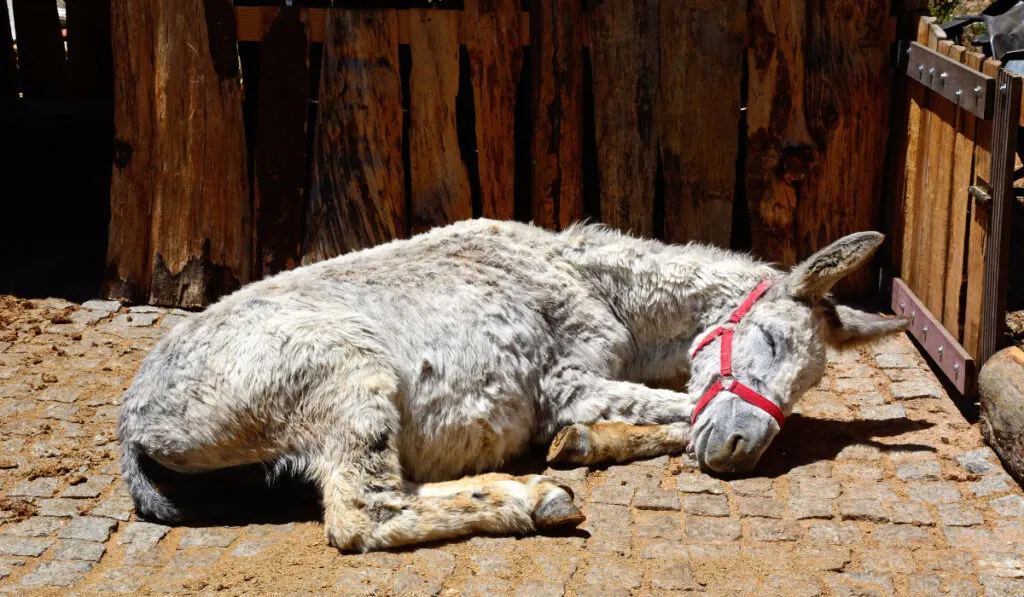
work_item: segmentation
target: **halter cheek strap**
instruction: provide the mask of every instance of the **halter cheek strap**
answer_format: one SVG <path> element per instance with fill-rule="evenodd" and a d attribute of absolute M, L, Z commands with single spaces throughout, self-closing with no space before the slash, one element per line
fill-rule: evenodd
<path fill-rule="evenodd" d="M 732 378 L 732 343 L 734 332 L 733 326 L 741 320 L 760 297 L 774 284 L 774 280 L 768 279 L 763 281 L 746 297 L 742 303 L 731 315 L 727 324 L 719 326 L 706 336 L 691 353 L 691 359 L 711 342 L 721 337 L 720 356 L 720 376 L 702 396 L 695 407 L 690 424 L 695 425 L 698 416 L 711 400 L 724 390 L 736 395 L 771 415 L 777 422 L 781 428 L 786 418 L 778 406 L 751 388 Z M 722 381 L 727 378 L 731 379 L 727 387 Z"/>

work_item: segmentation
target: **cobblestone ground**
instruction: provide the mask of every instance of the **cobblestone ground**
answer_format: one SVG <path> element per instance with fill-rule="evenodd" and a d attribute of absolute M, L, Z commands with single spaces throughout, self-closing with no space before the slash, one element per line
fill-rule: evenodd
<path fill-rule="evenodd" d="M 1024 497 L 972 426 L 966 422 L 905 337 L 831 355 L 827 378 L 803 402 L 752 478 L 726 480 L 700 474 L 685 454 L 604 469 L 547 471 L 573 486 L 588 518 L 582 530 L 566 535 L 517 538 L 478 538 L 406 551 L 343 557 L 326 545 L 318 521 L 212 527 L 173 528 L 134 520 L 131 503 L 119 483 L 114 432 L 117 403 L 145 353 L 166 330 L 189 314 L 145 307 L 125 309 L 115 303 L 90 302 L 80 307 L 60 300 L 27 301 L 0 296 L 0 594 L 167 593 L 385 595 L 648 595 L 925 596 L 1024 595 Z"/>

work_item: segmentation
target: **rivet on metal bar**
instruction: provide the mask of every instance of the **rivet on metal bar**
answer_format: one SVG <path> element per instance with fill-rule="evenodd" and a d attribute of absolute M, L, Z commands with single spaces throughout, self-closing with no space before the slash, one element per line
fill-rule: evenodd
<path fill-rule="evenodd" d="M 900 302 L 899 306 L 901 313 L 905 313 L 905 303 Z"/>
<path fill-rule="evenodd" d="M 929 330 L 927 325 L 926 325 L 922 327 L 922 333 L 925 337 L 926 339 Z"/>
<path fill-rule="evenodd" d="M 959 362 L 955 362 L 953 365 L 954 377 L 954 379 L 958 379 L 959 369 Z"/>
<path fill-rule="evenodd" d="M 911 322 L 913 322 L 915 318 L 916 314 L 916 310 L 912 310 L 910 316 Z"/>
<path fill-rule="evenodd" d="M 938 360 L 941 360 L 943 352 L 943 346 L 941 345 L 937 346 Z"/>

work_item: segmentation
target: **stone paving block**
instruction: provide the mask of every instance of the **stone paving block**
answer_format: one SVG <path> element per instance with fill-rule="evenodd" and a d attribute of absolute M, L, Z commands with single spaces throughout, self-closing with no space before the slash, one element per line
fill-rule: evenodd
<path fill-rule="evenodd" d="M 958 501 L 962 498 L 955 483 L 951 482 L 937 481 L 924 481 L 908 483 L 906 487 L 907 493 L 912 499 L 935 504 L 946 504 Z"/>
<path fill-rule="evenodd" d="M 971 551 L 980 551 L 998 549 L 1005 546 L 995 536 L 990 530 L 976 527 L 943 527 L 942 531 L 951 547 Z"/>
<path fill-rule="evenodd" d="M 1024 517 L 1024 498 L 1018 495 L 1009 495 L 993 499 L 988 502 L 990 508 L 1001 516 L 1008 517 L 1019 518 Z"/>
<path fill-rule="evenodd" d="M 567 554 L 539 553 L 530 555 L 530 562 L 525 568 L 525 574 L 534 578 L 559 581 L 563 584 L 571 578 L 579 566 L 579 556 Z"/>
<path fill-rule="evenodd" d="M 724 491 L 721 481 L 706 475 L 700 474 L 692 474 L 684 473 L 676 476 L 676 485 L 679 490 L 685 493 L 695 493 L 722 494 Z"/>
<path fill-rule="evenodd" d="M 861 565 L 866 572 L 888 574 L 901 574 L 912 573 L 917 570 L 917 564 L 913 556 L 913 551 L 909 549 L 895 549 L 888 546 L 879 549 L 866 550 L 862 555 Z"/>
<path fill-rule="evenodd" d="M 880 392 L 864 392 L 845 396 L 844 399 L 853 404 L 860 406 L 863 412 L 863 407 L 882 406 L 886 404 L 886 399 Z"/>
<path fill-rule="evenodd" d="M 111 519 L 88 516 L 73 517 L 68 524 L 59 532 L 59 537 L 66 539 L 75 539 L 99 542 L 105 542 L 117 525 L 117 521 Z"/>
<path fill-rule="evenodd" d="M 928 526 L 934 525 L 934 518 L 921 502 L 897 502 L 890 505 L 890 510 L 891 514 L 890 519 L 893 523 L 906 524 L 914 524 Z"/>
<path fill-rule="evenodd" d="M 938 507 L 939 518 L 943 525 L 950 526 L 972 526 L 984 524 L 984 517 L 977 509 L 972 506 L 964 504 L 940 504 Z"/>
<path fill-rule="evenodd" d="M 680 511 L 680 501 L 675 491 L 656 488 L 644 487 L 638 490 L 633 502 L 633 506 L 639 509 L 646 510 L 675 511 Z"/>
<path fill-rule="evenodd" d="M 869 481 L 878 481 L 882 480 L 884 476 L 884 472 L 880 466 L 876 464 L 848 463 L 841 463 L 836 465 L 836 476 L 846 478 Z"/>
<path fill-rule="evenodd" d="M 361 596 L 376 595 L 384 593 L 393 582 L 392 578 L 394 572 L 388 569 L 371 567 L 359 569 L 345 568 L 338 570 L 335 577 L 334 590 L 344 595 Z"/>
<path fill-rule="evenodd" d="M 104 572 L 101 578 L 92 586 L 90 590 L 100 593 L 133 594 L 139 592 L 152 573 L 151 571 L 134 568 L 118 568 Z"/>
<path fill-rule="evenodd" d="M 683 509 L 685 513 L 698 516 L 707 516 L 724 517 L 729 515 L 729 509 L 727 497 L 723 495 L 697 494 L 683 496 Z"/>
<path fill-rule="evenodd" d="M 499 553 L 487 552 L 489 553 L 475 554 L 470 557 L 474 574 L 500 577 L 507 578 L 511 572 L 511 563 L 509 559 L 505 554 Z"/>
<path fill-rule="evenodd" d="M 599 503 L 625 505 L 629 505 L 632 501 L 636 489 L 630 486 L 605 484 L 593 488 L 590 498 L 591 501 Z"/>
<path fill-rule="evenodd" d="M 808 528 L 808 535 L 813 542 L 826 544 L 843 545 L 856 544 L 861 541 L 862 535 L 858 526 L 854 523 L 830 523 L 822 522 L 820 523 L 812 523 Z"/>
<path fill-rule="evenodd" d="M 876 498 L 849 498 L 843 497 L 838 502 L 840 515 L 843 520 L 859 520 L 877 522 L 885 522 L 889 520 L 889 515 L 882 503 L 882 501 Z"/>
<path fill-rule="evenodd" d="M 50 536 L 59 528 L 63 525 L 63 521 L 59 518 L 40 516 L 35 516 L 4 529 L 2 533 L 6 535 L 21 537 L 45 537 Z"/>
<path fill-rule="evenodd" d="M 135 313 L 131 314 L 124 314 L 116 316 L 111 322 L 100 327 L 108 333 L 116 333 L 119 328 L 138 327 L 146 327 L 151 326 L 159 320 L 160 315 L 156 313 Z"/>
<path fill-rule="evenodd" d="M 782 501 L 768 498 L 740 497 L 734 499 L 737 503 L 739 515 L 744 518 L 750 517 L 773 518 L 778 519 L 783 517 L 785 512 L 785 505 Z"/>
<path fill-rule="evenodd" d="M 791 498 L 788 503 L 790 513 L 791 517 L 797 520 L 811 519 L 832 518 L 834 514 L 832 500 L 809 497 Z"/>
<path fill-rule="evenodd" d="M 25 480 L 7 494 L 11 497 L 34 497 L 47 498 L 53 495 L 56 491 L 59 483 L 59 479 L 51 477 L 41 477 L 31 480 Z"/>
<path fill-rule="evenodd" d="M 71 314 L 70 318 L 74 323 L 86 326 L 96 324 L 110 316 L 107 312 L 82 309 Z"/>
<path fill-rule="evenodd" d="M 680 559 L 685 559 L 689 557 L 689 551 L 688 546 L 677 541 L 665 540 L 655 540 L 648 543 L 640 549 L 639 557 L 642 559 L 655 559 L 659 560 Z"/>
<path fill-rule="evenodd" d="M 1017 579 L 1005 578 L 992 575 L 981 575 L 979 578 L 980 583 L 984 588 L 984 593 L 985 597 L 1019 597 L 1024 594 L 1024 579 Z"/>
<path fill-rule="evenodd" d="M 689 517 L 685 522 L 687 536 L 692 539 L 702 541 L 733 541 L 739 539 L 742 533 L 741 525 L 739 521 L 721 519 Z"/>
<path fill-rule="evenodd" d="M 869 378 L 861 379 L 839 379 L 836 383 L 836 389 L 837 393 L 867 392 L 877 391 L 877 383 L 873 380 Z"/>
<path fill-rule="evenodd" d="M 894 404 L 889 405 L 877 406 L 865 406 L 860 408 L 861 417 L 865 420 L 870 421 L 890 421 L 906 419 L 907 415 L 902 405 Z"/>
<path fill-rule="evenodd" d="M 784 521 L 769 519 L 761 519 L 753 518 L 748 520 L 749 530 L 749 537 L 756 541 L 776 542 L 783 541 L 798 541 L 801 537 L 803 533 L 802 527 L 797 523 L 790 521 Z"/>
<path fill-rule="evenodd" d="M 890 383 L 889 390 L 890 394 L 895 398 L 899 400 L 905 400 L 923 398 L 940 398 L 944 396 L 941 389 L 936 383 L 929 381 L 905 381 Z"/>
<path fill-rule="evenodd" d="M 565 588 L 563 583 L 546 582 L 541 580 L 533 579 L 528 579 L 519 584 L 514 597 L 563 597 Z"/>
<path fill-rule="evenodd" d="M 980 553 L 977 561 L 979 570 L 982 575 L 991 575 L 1010 578 L 1024 578 L 1024 558 L 1019 554 L 1004 552 L 985 552 Z"/>
<path fill-rule="evenodd" d="M 668 515 L 656 515 L 658 516 L 642 517 L 637 519 L 634 526 L 636 536 L 650 538 L 661 538 L 673 540 L 682 540 L 682 523 L 678 516 Z"/>
<path fill-rule="evenodd" d="M 207 548 L 203 549 L 192 549 L 180 550 L 174 553 L 167 564 L 168 569 L 187 570 L 202 567 L 210 566 L 218 560 L 225 551 L 220 548 Z"/>
<path fill-rule="evenodd" d="M 918 549 L 912 553 L 920 569 L 924 570 L 947 571 L 958 571 L 968 574 L 974 574 L 974 566 L 975 556 L 965 551 L 952 549 Z"/>
<path fill-rule="evenodd" d="M 734 494 L 741 496 L 761 497 L 770 498 L 775 496 L 772 479 L 766 478 L 747 478 L 729 481 L 729 485 Z"/>
<path fill-rule="evenodd" d="M 590 559 L 585 579 L 585 583 L 593 585 L 616 588 L 634 589 L 640 586 L 643 576 L 643 571 L 619 559 L 599 557 Z"/>
<path fill-rule="evenodd" d="M 985 478 L 977 482 L 969 484 L 970 489 L 976 497 L 982 497 L 1001 492 L 1008 491 L 1013 481 L 1007 474 L 999 473 Z"/>
<path fill-rule="evenodd" d="M 933 544 L 933 539 L 927 530 L 923 528 L 911 525 L 904 525 L 890 524 L 878 527 L 873 531 L 871 535 L 874 540 L 883 545 L 902 546 L 920 546 Z"/>
<path fill-rule="evenodd" d="M 985 475 L 998 469 L 997 464 L 993 464 L 998 460 L 991 448 L 986 447 L 964 453 L 956 457 L 957 464 L 968 472 L 980 475 Z"/>
<path fill-rule="evenodd" d="M 939 576 L 932 574 L 914 574 L 909 577 L 908 590 L 910 597 L 930 597 L 937 596 L 942 594 L 942 581 Z"/>
<path fill-rule="evenodd" d="M 61 492 L 60 497 L 73 498 L 95 498 L 102 494 L 113 481 L 115 477 L 107 475 L 92 475 L 83 482 L 78 484 L 71 485 Z"/>
<path fill-rule="evenodd" d="M 912 352 L 904 354 L 881 354 L 876 356 L 875 361 L 878 367 L 885 369 L 905 369 L 919 367 L 921 364 Z"/>
<path fill-rule="evenodd" d="M 975 587 L 974 581 L 969 579 L 957 579 L 944 582 L 946 593 L 945 597 L 978 597 L 979 593 Z"/>
<path fill-rule="evenodd" d="M 43 553 L 49 546 L 53 544 L 53 540 L 49 539 L 28 538 L 8 536 L 0 536 L 0 555 L 8 555 L 37 557 Z"/>
<path fill-rule="evenodd" d="M 818 461 L 794 467 L 788 471 L 787 475 L 790 479 L 799 478 L 805 478 L 809 477 L 824 478 L 831 477 L 831 464 L 827 461 Z"/>
<path fill-rule="evenodd" d="M 610 587 L 602 585 L 592 584 L 586 584 L 580 588 L 576 597 L 630 597 L 632 594 L 631 590 L 620 587 Z"/>
<path fill-rule="evenodd" d="M 79 509 L 83 506 L 83 502 L 74 499 L 60 498 L 44 499 L 39 502 L 39 514 L 44 516 L 61 517 L 73 517 L 78 515 Z"/>
<path fill-rule="evenodd" d="M 85 574 L 92 569 L 92 564 L 87 562 L 71 561 L 56 561 L 52 562 L 42 562 L 31 572 L 22 578 L 20 585 L 25 588 L 50 587 L 69 587 L 84 578 Z"/>
<path fill-rule="evenodd" d="M 247 539 L 240 541 L 230 553 L 231 556 L 241 558 L 249 558 L 255 556 L 264 551 L 269 547 L 273 545 L 276 541 L 265 538 L 258 538 L 256 539 Z"/>
<path fill-rule="evenodd" d="M 611 484 L 619 484 L 639 488 L 643 487 L 652 488 L 659 488 L 662 476 L 662 471 L 646 467 L 638 467 L 622 466 L 610 466 L 607 472 L 606 483 Z"/>
<path fill-rule="evenodd" d="M 113 300 L 107 300 L 93 299 L 82 303 L 81 308 L 86 310 L 90 310 L 111 313 L 118 311 L 121 307 L 120 302 Z"/>
<path fill-rule="evenodd" d="M 1024 554 L 1024 521 L 1016 520 L 995 520 L 992 526 L 994 535 L 1001 541 L 1007 544 L 1016 544 L 1020 547 L 1020 551 Z"/>
<path fill-rule="evenodd" d="M 681 562 L 665 562 L 658 565 L 650 574 L 651 587 L 657 590 L 676 591 L 688 591 L 699 590 L 700 587 L 694 579 L 692 571 L 687 563 Z"/>
<path fill-rule="evenodd" d="M 179 541 L 178 549 L 191 548 L 228 547 L 238 536 L 239 532 L 229 529 L 193 528 L 186 530 Z"/>
<path fill-rule="evenodd" d="M 114 519 L 124 522 L 128 521 L 134 508 L 131 498 L 115 495 L 108 498 L 102 502 L 96 507 L 90 511 L 92 515 Z"/>
<path fill-rule="evenodd" d="M 836 378 L 843 379 L 853 378 L 864 379 L 870 379 L 874 372 L 872 367 L 858 363 L 838 363 L 831 367 L 832 373 Z"/>
<path fill-rule="evenodd" d="M 765 586 L 772 595 L 785 595 L 789 597 L 819 597 L 822 593 L 819 583 L 813 577 L 802 575 L 797 575 L 791 574 L 775 574 L 768 577 L 766 581 Z"/>
<path fill-rule="evenodd" d="M 74 560 L 95 562 L 99 562 L 105 552 L 106 548 L 103 544 L 90 541 L 84 541 L 69 539 L 65 539 L 57 542 L 52 554 L 55 560 Z"/>
<path fill-rule="evenodd" d="M 794 562 L 800 569 L 814 571 L 841 571 L 851 562 L 851 549 L 843 547 L 837 547 L 818 544 L 811 547 L 797 547 L 794 553 Z"/>
<path fill-rule="evenodd" d="M 53 386 L 37 396 L 38 400 L 57 402 L 70 404 L 76 401 L 80 394 L 80 389 L 66 386 Z"/>
<path fill-rule="evenodd" d="M 896 466 L 896 473 L 899 478 L 906 481 L 913 480 L 938 480 L 941 475 L 941 464 L 937 461 L 908 461 L 900 464 Z"/>
<path fill-rule="evenodd" d="M 895 594 L 895 590 L 891 576 L 865 573 L 847 572 L 828 576 L 828 582 L 834 594 L 838 597 L 890 596 Z"/>
<path fill-rule="evenodd" d="M 839 497 L 842 490 L 839 482 L 831 479 L 823 478 L 798 478 L 790 480 L 789 489 L 789 497 L 804 498 L 833 499 Z"/>

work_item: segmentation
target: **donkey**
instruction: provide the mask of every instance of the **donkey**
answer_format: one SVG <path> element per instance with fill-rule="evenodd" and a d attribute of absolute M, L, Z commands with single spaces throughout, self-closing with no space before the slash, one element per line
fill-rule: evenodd
<path fill-rule="evenodd" d="M 246 286 L 172 329 L 144 360 L 121 405 L 118 428 L 123 475 L 140 516 L 174 523 L 190 517 L 154 480 L 161 469 L 188 474 L 259 463 L 272 475 L 285 471 L 305 476 L 321 490 L 326 539 L 342 552 L 362 552 L 479 533 L 516 534 L 583 522 L 570 488 L 539 474 L 515 477 L 493 472 L 534 445 L 550 445 L 547 460 L 585 465 L 693 450 L 703 470 L 741 473 L 754 467 L 800 396 L 823 376 L 827 344 L 872 338 L 903 329 L 907 323 L 837 305 L 828 294 L 835 283 L 869 259 L 884 237 L 869 231 L 844 237 L 786 273 L 744 255 L 699 245 L 676 246 L 630 236 L 595 225 L 577 225 L 557 234 L 526 224 L 477 219 L 295 269 Z M 687 392 L 665 389 L 686 381 Z"/>

